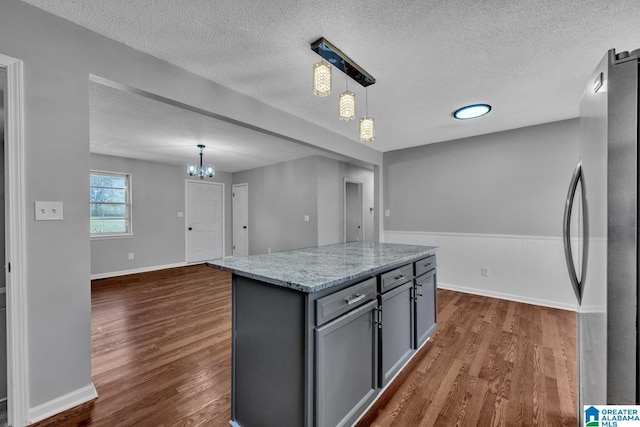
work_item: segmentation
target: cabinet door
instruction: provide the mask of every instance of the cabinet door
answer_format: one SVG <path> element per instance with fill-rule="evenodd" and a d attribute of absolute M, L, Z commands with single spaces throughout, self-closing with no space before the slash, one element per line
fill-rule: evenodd
<path fill-rule="evenodd" d="M 316 427 L 330 427 L 351 425 L 377 395 L 377 354 L 378 326 L 376 322 L 377 316 L 377 301 L 374 300 L 321 327 L 316 329 L 316 370 L 315 374 L 316 386 Z"/>
<path fill-rule="evenodd" d="M 414 293 L 415 305 L 415 348 L 419 348 L 430 336 L 436 326 L 436 270 L 434 269 L 415 279 L 415 289 Z"/>
<path fill-rule="evenodd" d="M 413 336 L 414 310 L 411 297 L 413 283 L 409 282 L 382 295 L 381 299 L 382 317 L 382 327 L 380 336 L 381 358 L 380 387 L 384 387 L 402 367 L 411 356 L 413 352 Z"/>

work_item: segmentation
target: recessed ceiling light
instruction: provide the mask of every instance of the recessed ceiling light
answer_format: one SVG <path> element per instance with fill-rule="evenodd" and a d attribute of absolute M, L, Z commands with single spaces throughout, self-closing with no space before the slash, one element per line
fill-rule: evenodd
<path fill-rule="evenodd" d="M 453 113 L 454 118 L 461 120 L 465 120 L 470 119 L 477 118 L 487 114 L 491 111 L 491 106 L 487 104 L 475 104 L 466 106 L 460 108 Z"/>

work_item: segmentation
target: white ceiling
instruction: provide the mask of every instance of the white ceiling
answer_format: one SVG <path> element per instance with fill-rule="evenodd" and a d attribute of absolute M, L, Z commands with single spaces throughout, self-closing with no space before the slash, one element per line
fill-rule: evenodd
<path fill-rule="evenodd" d="M 25 0 L 25 1 L 130 46 L 180 66 L 195 73 L 352 139 L 357 145 L 357 121 L 345 123 L 337 119 L 337 96 L 344 88 L 344 74 L 334 71 L 333 95 L 320 99 L 311 93 L 311 67 L 319 58 L 308 45 L 323 35 L 376 78 L 377 83 L 369 88 L 369 114 L 376 119 L 376 138 L 371 147 L 385 151 L 577 117 L 580 98 L 591 72 L 608 49 L 633 50 L 640 48 L 640 7 L 637 0 L 495 0 L 473 1 L 408 0 L 403 2 L 374 0 L 332 1 L 287 0 L 251 1 L 191 0 L 185 3 L 168 0 Z M 452 119 L 451 112 L 462 105 L 479 102 L 491 103 L 493 111 L 484 118 L 462 122 Z M 363 115 L 364 88 L 352 82 L 348 87 L 358 95 L 358 116 Z M 97 90 L 105 99 L 99 102 L 119 101 Z M 231 132 L 217 123 L 214 131 Z"/>
<path fill-rule="evenodd" d="M 205 144 L 203 163 L 213 163 L 217 170 L 231 173 L 310 156 L 319 155 L 345 161 L 350 161 L 343 157 L 208 116 L 138 94 L 90 81 L 89 89 L 91 152 L 96 153 L 185 166 L 187 162 L 197 162 L 199 158 L 198 144 Z"/>

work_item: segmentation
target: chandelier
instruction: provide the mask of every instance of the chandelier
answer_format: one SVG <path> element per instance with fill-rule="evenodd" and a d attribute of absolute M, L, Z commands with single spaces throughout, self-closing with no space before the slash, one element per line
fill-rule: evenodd
<path fill-rule="evenodd" d="M 197 163 L 188 163 L 188 167 L 187 169 L 189 176 L 197 176 L 201 179 L 204 179 L 205 177 L 212 178 L 215 174 L 215 169 L 213 165 L 209 164 L 203 167 L 203 150 L 206 146 L 202 144 L 198 144 L 197 146 L 200 150 L 199 157 L 200 155 L 199 168 Z"/>

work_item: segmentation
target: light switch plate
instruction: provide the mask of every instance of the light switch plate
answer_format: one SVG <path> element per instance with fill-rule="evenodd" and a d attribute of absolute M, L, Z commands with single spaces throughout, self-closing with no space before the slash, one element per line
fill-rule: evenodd
<path fill-rule="evenodd" d="M 34 205 L 35 207 L 35 221 L 48 220 L 63 220 L 63 202 L 59 201 L 36 201 Z"/>

